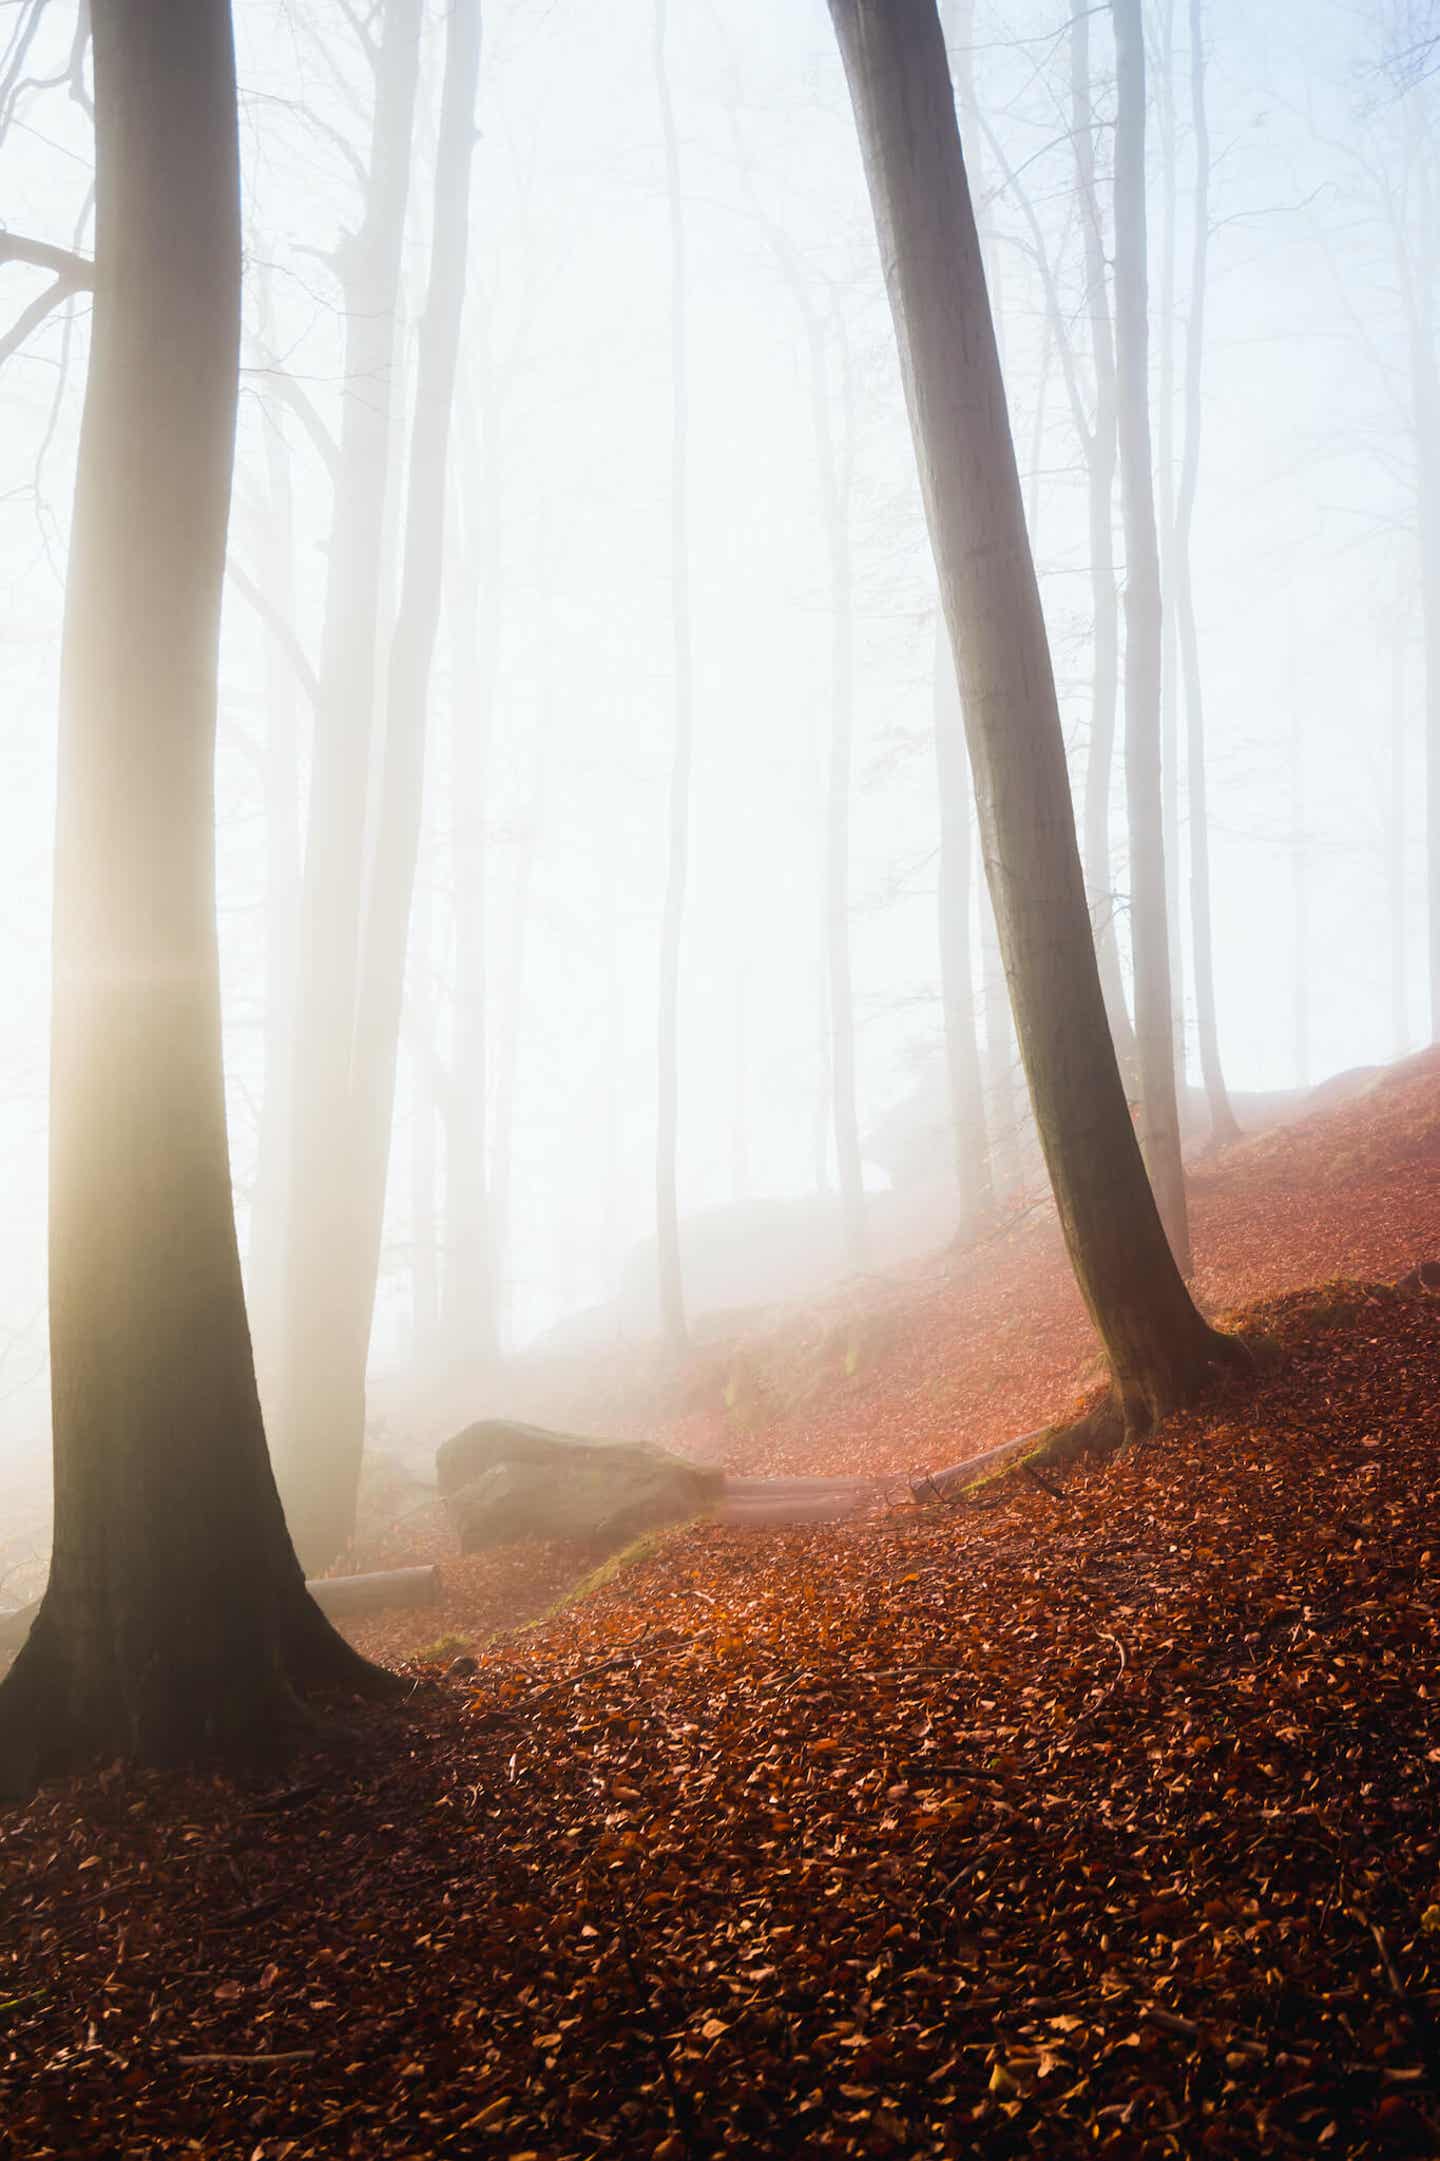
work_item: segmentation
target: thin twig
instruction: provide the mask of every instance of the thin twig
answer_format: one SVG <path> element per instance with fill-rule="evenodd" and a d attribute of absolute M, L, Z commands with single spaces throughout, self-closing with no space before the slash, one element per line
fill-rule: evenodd
<path fill-rule="evenodd" d="M 312 2060 L 318 2054 L 314 2048 L 287 2051 L 246 2053 L 216 2051 L 178 2054 L 175 2060 L 178 2064 L 188 2066 L 221 2065 L 244 2066 L 268 2066 Z"/>

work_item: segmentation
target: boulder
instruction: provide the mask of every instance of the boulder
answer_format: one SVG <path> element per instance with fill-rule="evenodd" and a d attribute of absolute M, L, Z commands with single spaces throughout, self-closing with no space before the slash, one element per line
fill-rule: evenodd
<path fill-rule="evenodd" d="M 438 1484 L 465 1553 L 525 1539 L 579 1539 L 612 1550 L 646 1531 L 704 1513 L 718 1501 L 724 1474 L 673 1455 L 655 1445 L 575 1435 L 509 1421 L 490 1420 L 471 1425 L 442 1444 L 436 1455 Z"/>

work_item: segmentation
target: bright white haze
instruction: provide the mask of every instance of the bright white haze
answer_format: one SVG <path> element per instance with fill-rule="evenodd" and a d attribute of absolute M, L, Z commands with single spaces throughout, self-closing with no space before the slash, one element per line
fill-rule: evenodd
<path fill-rule="evenodd" d="M 457 677 L 455 631 L 468 595 L 494 653 L 487 870 L 491 1075 L 514 1046 L 506 1334 L 513 1345 L 612 1295 L 627 1252 L 653 1232 L 656 979 L 671 729 L 669 236 L 648 0 L 496 0 L 487 9 L 462 398 L 453 444 L 448 558 L 373 1371 L 409 1360 L 417 1138 L 445 1157 L 433 1086 L 450 1052 L 454 939 L 449 779 L 454 728 L 477 723 L 476 679 Z M 692 874 L 682 969 L 681 1208 L 814 1190 L 825 1096 L 820 887 L 831 629 L 806 342 L 768 225 L 788 233 L 829 321 L 836 416 L 841 334 L 853 369 L 857 691 L 852 890 L 861 1132 L 907 1097 L 940 1050 L 931 692 L 935 594 L 881 275 L 847 99 L 823 0 L 682 0 L 669 37 L 689 236 L 690 457 L 696 720 Z M 1425 1035 L 1422 721 L 1405 343 L 1390 240 L 1371 173 L 1398 155 L 1399 109 L 1374 8 L 1344 0 L 1210 0 L 1214 236 L 1195 574 L 1209 725 L 1217 984 L 1222 1048 L 1234 1087 L 1273 1090 L 1395 1055 Z M 0 1378 L 11 1468 L 36 1463 L 45 1445 L 44 1239 L 49 890 L 58 663 L 69 501 L 87 342 L 83 295 L 0 369 L 0 576 L 4 581 L 0 802 L 0 1155 L 7 1205 L 0 1259 Z M 329 509 L 324 467 L 264 368 L 288 369 L 333 429 L 344 396 L 337 290 L 324 259 L 355 214 L 357 187 L 340 140 L 364 155 L 368 85 L 339 0 L 237 0 L 246 196 L 247 334 L 231 556 L 272 591 L 275 521 L 265 435 L 278 428 L 293 465 L 296 639 L 315 660 Z M 267 764 L 304 790 L 309 715 L 250 600 L 231 582 L 225 619 L 217 806 L 227 1074 L 242 1243 L 265 1075 Z M 1077 784 L 1087 755 L 1089 636 L 1084 477 L 1021 211 L 981 152 L 1007 377 Z M 979 0 L 978 95 L 1059 262 L 1063 303 L 1084 343 L 1068 123 L 1064 0 Z M 22 233 L 88 248 L 89 126 L 64 84 L 25 95 L 0 150 L 4 222 Z M 1164 340 L 1152 338 L 1157 454 L 1176 460 L 1191 196 L 1185 7 L 1175 21 L 1177 140 L 1175 424 L 1163 441 Z M 407 260 L 409 332 L 423 292 L 443 15 L 432 7 Z M 1390 755 L 1395 712 L 1404 728 L 1406 969 L 1397 986 L 1389 966 Z M 63 75 L 74 13 L 55 0 L 21 72 Z M 1151 298 L 1164 287 L 1163 143 L 1151 119 Z M 4 326 L 44 284 L 41 272 L 0 267 Z M 1113 97 L 1104 11 L 1093 32 L 1101 112 Z M 1114 829 L 1123 849 L 1123 781 L 1117 760 Z"/>

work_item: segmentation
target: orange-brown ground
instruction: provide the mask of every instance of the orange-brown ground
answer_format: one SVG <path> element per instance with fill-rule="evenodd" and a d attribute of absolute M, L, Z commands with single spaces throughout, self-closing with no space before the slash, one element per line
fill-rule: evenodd
<path fill-rule="evenodd" d="M 1065 1474 L 1059 1498 L 1012 1473 L 990 1508 L 906 1508 L 837 1530 L 680 1532 L 575 1608 L 481 1649 L 474 1677 L 442 1684 L 418 1668 L 407 1707 L 353 1722 L 345 1745 L 265 1782 L 102 1774 L 0 1817 L 0 2124 L 21 2156 L 530 2157 L 769 2155 L 1291 2155 L 1433 2153 L 1440 2142 L 1440 1527 L 1440 1300 L 1334 1284 L 1253 1310 L 1282 1355 L 1246 1388 L 1175 1421 L 1140 1450 Z M 750 1463 L 937 1464 L 1062 1407 L 1086 1353 L 1034 1232 L 977 1278 L 908 1305 L 869 1368 L 812 1384 L 804 1407 L 729 1444 Z M 1218 1304 L 1292 1276 L 1390 1275 L 1432 1249 L 1440 1079 L 1432 1063 L 1393 1078 L 1378 1100 L 1231 1156 L 1199 1197 L 1201 1261 Z M 1030 1359 L 1006 1398 L 997 1366 L 960 1358 L 1007 1269 Z M 494 1559 L 470 1615 L 531 1597 L 517 1559 Z"/>

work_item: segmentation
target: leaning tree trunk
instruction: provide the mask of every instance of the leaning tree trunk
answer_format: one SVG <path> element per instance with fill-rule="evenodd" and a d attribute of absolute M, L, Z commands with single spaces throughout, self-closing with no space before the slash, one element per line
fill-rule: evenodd
<path fill-rule="evenodd" d="M 376 694 L 377 652 L 394 408 L 392 389 L 396 312 L 412 149 L 422 14 L 421 0 L 385 0 L 375 71 L 375 97 L 364 214 L 358 231 L 343 242 L 336 263 L 345 305 L 344 396 L 334 471 L 334 500 L 321 641 L 318 707 L 309 794 L 295 1036 L 286 1271 L 287 1341 L 279 1403 L 281 1422 L 278 1461 L 292 1526 L 311 1565 L 326 1564 L 348 1540 L 355 1489 L 345 1466 L 356 1459 L 355 1436 L 363 1430 L 365 1352 L 353 1266 L 357 1137 L 351 1095 L 351 1060 L 360 959 L 367 799 Z"/>
<path fill-rule="evenodd" d="M 1090 53 L 1090 0 L 1071 0 L 1071 120 L 1084 251 L 1086 300 L 1095 388 L 1094 419 L 1085 444 L 1093 627 L 1090 742 L 1084 792 L 1084 858 L 1102 985 L 1123 1075 L 1132 1081 L 1136 1065 L 1135 1042 L 1121 975 L 1110 826 L 1110 803 L 1119 688 L 1119 595 L 1114 552 L 1113 506 L 1118 453 L 1114 341 L 1108 291 L 1103 222 L 1096 179 Z"/>
<path fill-rule="evenodd" d="M 996 1212 L 977 1028 L 977 998 L 972 946 L 972 811 L 963 719 L 953 660 L 942 620 L 937 625 L 932 682 L 932 695 L 940 829 L 938 888 L 938 926 L 942 1008 L 958 1206 L 955 1243 L 970 1244 Z"/>
<path fill-rule="evenodd" d="M 1161 1214 L 1182 1274 L 1191 1271 L 1188 1217 L 1178 1123 L 1163 824 L 1160 723 L 1161 657 L 1161 601 L 1149 418 L 1145 179 L 1145 69 L 1141 0 L 1111 0 L 1118 54 L 1115 174 L 1115 258 L 1117 407 L 1126 554 L 1125 620 L 1126 775 L 1131 851 L 1131 920 L 1142 1147 Z"/>
<path fill-rule="evenodd" d="M 1185 703 L 1190 830 L 1191 908 L 1197 1026 L 1201 1071 L 1210 1115 L 1212 1144 L 1223 1147 L 1240 1137 L 1220 1059 L 1214 980 L 1204 705 L 1194 605 L 1191 544 L 1198 477 L 1202 406 L 1201 400 L 1208 263 L 1210 150 L 1206 104 L 1202 0 L 1190 0 L 1191 86 L 1196 169 L 1190 307 L 1185 348 L 1184 427 L 1181 474 L 1172 541 L 1172 578 Z"/>
<path fill-rule="evenodd" d="M 1013 1022 L 992 912 L 982 891 L 980 912 L 981 1000 L 985 1016 L 985 1046 L 983 1107 L 987 1154 L 983 1178 L 973 1164 L 971 1183 L 981 1193 L 987 1179 L 992 1193 L 1015 1195 L 1024 1181 L 1024 1117 L 1017 1086 Z M 995 315 L 997 339 L 1004 350 L 998 286 L 1000 264 L 993 223 L 985 210 L 986 192 L 983 169 L 979 167 L 983 126 L 980 116 L 975 70 L 976 0 L 945 0 L 942 22 L 962 134 L 970 142 L 979 242 Z M 953 890 L 959 871 L 945 872 L 945 814 L 942 810 L 942 882 Z M 967 1053 L 962 1043 L 957 1049 L 962 1066 Z M 959 837 L 952 825 L 950 839 Z"/>
<path fill-rule="evenodd" d="M 436 152 L 432 246 L 427 296 L 419 336 L 401 589 L 387 675 L 385 750 L 351 1063 L 352 1174 L 345 1198 L 348 1238 L 331 1256 L 345 1369 L 344 1413 L 312 1438 L 295 1483 L 292 1520 L 300 1553 L 312 1567 L 333 1559 L 351 1536 L 364 1442 L 364 1380 L 378 1279 L 389 1162 L 406 957 L 423 807 L 428 690 L 441 606 L 449 442 L 467 267 L 470 187 L 481 36 L 480 0 L 455 0 L 450 12 Z"/>
<path fill-rule="evenodd" d="M 688 878 L 691 776 L 693 757 L 693 698 L 688 489 L 688 386 L 686 233 L 677 136 L 667 62 L 668 0 L 656 0 L 653 52 L 664 151 L 670 244 L 671 417 L 671 606 L 674 667 L 672 760 L 669 795 L 668 836 L 669 852 L 662 924 L 658 1006 L 656 1184 L 659 1315 L 663 1339 L 671 1353 L 683 1352 L 688 1340 L 680 1246 L 678 1195 L 679 1025 L 680 956 Z"/>
<path fill-rule="evenodd" d="M 1058 706 L 989 305 L 935 0 L 829 0 L 852 96 L 889 291 L 928 521 L 960 683 L 990 884 L 1035 1114 L 1072 1263 L 1110 1362 L 1116 1409 L 1130 1430 L 1142 1430 L 1241 1354 L 1202 1319 L 1185 1290 L 1148 1184 L 1116 1064 L 1090 931 Z"/>
<path fill-rule="evenodd" d="M 1175 0 L 1160 0 L 1155 31 L 1157 42 L 1155 73 L 1161 157 L 1161 252 L 1158 318 L 1158 409 L 1155 450 L 1161 592 L 1165 597 L 1161 619 L 1161 748 L 1162 822 L 1166 893 L 1168 961 L 1171 986 L 1172 1056 L 1178 1092 L 1186 1086 L 1185 980 L 1181 882 L 1179 658 L 1176 612 L 1169 602 L 1174 574 L 1177 515 L 1175 444 L 1177 234 L 1178 218 L 1178 144 L 1174 78 Z"/>
<path fill-rule="evenodd" d="M 300 1690 L 380 1678 L 337 1638 L 306 1593 L 268 1464 L 241 1285 L 225 1118 L 214 884 L 214 763 L 218 632 L 238 382 L 240 243 L 236 93 L 229 0 L 111 0 L 95 12 L 96 284 L 90 368 L 80 443 L 65 624 L 57 808 L 50 1249 L 55 1535 L 50 1581 L 34 1629 L 0 1693 L 0 1780 L 13 1790 L 48 1772 L 92 1759 L 192 1760 L 217 1747 L 256 1746 L 296 1718 Z"/>

